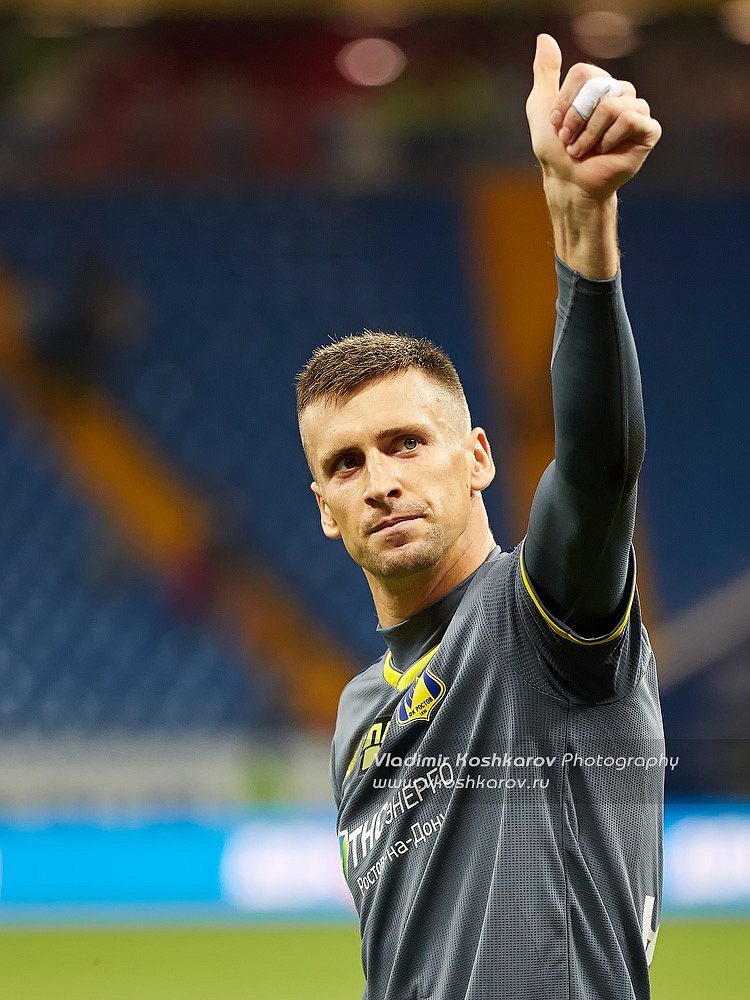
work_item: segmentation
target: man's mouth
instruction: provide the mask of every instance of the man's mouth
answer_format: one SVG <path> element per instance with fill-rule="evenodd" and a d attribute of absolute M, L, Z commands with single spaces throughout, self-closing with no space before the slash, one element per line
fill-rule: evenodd
<path fill-rule="evenodd" d="M 413 515 L 406 515 L 396 516 L 381 520 L 375 526 L 370 529 L 369 533 L 373 534 L 407 521 L 418 519 L 422 515 L 411 514 Z"/>

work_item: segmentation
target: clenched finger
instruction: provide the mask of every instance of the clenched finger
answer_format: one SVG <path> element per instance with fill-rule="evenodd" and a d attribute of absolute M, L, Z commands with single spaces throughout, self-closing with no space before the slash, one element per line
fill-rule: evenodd
<path fill-rule="evenodd" d="M 573 106 L 572 101 L 565 114 L 558 134 L 563 144 L 567 146 L 576 140 L 596 115 L 602 105 L 608 106 L 610 101 L 616 101 L 620 98 L 604 96 L 598 104 L 587 122 Z M 629 81 L 617 81 L 623 98 L 634 98 L 636 93 L 635 88 Z M 578 96 L 574 93 L 573 100 Z"/>
<path fill-rule="evenodd" d="M 647 118 L 650 114 L 650 108 L 646 101 L 638 98 L 622 96 L 602 99 L 576 140 L 567 146 L 568 153 L 574 157 L 583 156 L 596 146 L 621 115 L 627 110 L 635 111 Z"/>
<path fill-rule="evenodd" d="M 625 143 L 639 144 L 652 149 L 662 136 L 662 128 L 658 121 L 648 115 L 631 108 L 622 112 L 617 119 L 605 133 L 600 142 L 600 149 L 602 153 L 610 153 Z"/>
<path fill-rule="evenodd" d="M 577 63 L 570 69 L 566 75 L 556 99 L 551 109 L 550 120 L 554 127 L 559 128 L 562 124 L 576 96 L 587 81 L 595 77 L 611 77 L 610 72 L 588 63 Z"/>

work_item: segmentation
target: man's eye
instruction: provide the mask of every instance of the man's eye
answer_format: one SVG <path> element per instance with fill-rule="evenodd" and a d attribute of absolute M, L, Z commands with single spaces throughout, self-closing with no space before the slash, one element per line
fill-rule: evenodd
<path fill-rule="evenodd" d="M 412 451 L 416 450 L 419 445 L 419 441 L 416 437 L 412 436 L 406 436 L 399 440 L 402 446 L 402 450 L 407 451 Z"/>
<path fill-rule="evenodd" d="M 358 466 L 358 459 L 353 455 L 346 455 L 339 459 L 336 464 L 335 469 L 341 471 L 350 471 L 354 469 Z"/>

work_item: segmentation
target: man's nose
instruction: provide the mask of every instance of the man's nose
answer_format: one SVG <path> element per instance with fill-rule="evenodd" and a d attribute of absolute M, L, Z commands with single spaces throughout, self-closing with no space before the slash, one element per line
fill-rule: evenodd
<path fill-rule="evenodd" d="M 388 499 L 397 499 L 401 494 L 402 490 L 393 463 L 384 456 L 379 456 L 375 458 L 368 458 L 365 467 L 365 501 L 372 504 L 379 504 Z"/>

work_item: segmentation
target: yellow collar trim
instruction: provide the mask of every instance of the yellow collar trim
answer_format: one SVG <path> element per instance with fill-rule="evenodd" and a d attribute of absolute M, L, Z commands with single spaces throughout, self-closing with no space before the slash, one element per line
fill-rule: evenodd
<path fill-rule="evenodd" d="M 438 643 L 401 674 L 393 665 L 391 651 L 387 651 L 384 663 L 383 672 L 385 680 L 399 691 L 404 690 L 412 681 L 428 664 L 439 648 L 440 643 Z"/>

